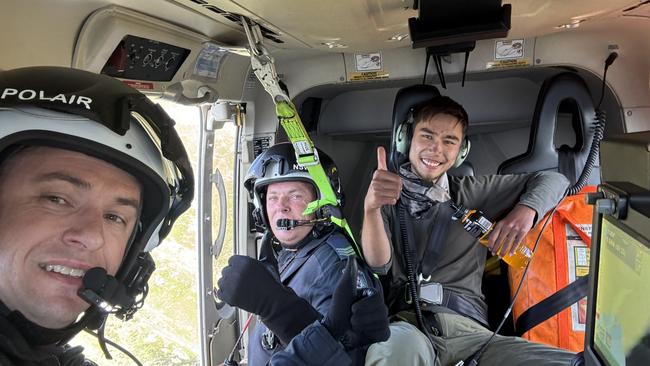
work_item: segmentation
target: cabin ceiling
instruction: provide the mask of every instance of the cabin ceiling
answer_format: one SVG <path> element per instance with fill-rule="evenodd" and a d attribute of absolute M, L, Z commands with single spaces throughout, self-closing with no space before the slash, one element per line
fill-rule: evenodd
<path fill-rule="evenodd" d="M 413 10 L 413 0 L 339 0 L 317 1 L 276 0 L 270 1 L 248 0 L 171 0 L 234 28 L 239 28 L 235 14 L 243 14 L 257 21 L 266 28 L 270 37 L 265 44 L 281 49 L 320 50 L 335 52 L 361 52 L 410 46 L 410 39 L 390 40 L 409 34 L 407 23 L 408 18 L 417 16 L 417 10 Z M 535 36 L 564 31 L 576 31 L 571 28 L 563 28 L 559 26 L 595 21 L 607 17 L 622 16 L 626 9 L 634 8 L 645 2 L 641 8 L 650 7 L 647 2 L 630 0 L 503 0 L 504 4 L 508 3 L 512 5 L 512 27 L 508 37 L 515 38 Z M 441 1 L 439 0 L 419 0 L 423 1 Z"/>

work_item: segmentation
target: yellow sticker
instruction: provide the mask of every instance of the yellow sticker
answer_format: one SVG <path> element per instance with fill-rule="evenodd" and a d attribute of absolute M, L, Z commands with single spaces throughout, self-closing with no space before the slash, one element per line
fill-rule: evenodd
<path fill-rule="evenodd" d="M 507 59 L 505 60 L 499 60 L 491 61 L 486 63 L 486 69 L 503 69 L 512 68 L 527 67 L 531 65 L 530 59 Z"/>
<path fill-rule="evenodd" d="M 576 267 L 576 273 L 577 277 L 581 277 L 585 276 L 589 274 L 589 268 L 587 267 Z"/>
<path fill-rule="evenodd" d="M 374 71 L 356 72 L 352 72 L 348 74 L 348 81 L 362 81 L 373 80 L 388 79 L 390 74 L 386 71 L 381 70 L 379 71 Z"/>

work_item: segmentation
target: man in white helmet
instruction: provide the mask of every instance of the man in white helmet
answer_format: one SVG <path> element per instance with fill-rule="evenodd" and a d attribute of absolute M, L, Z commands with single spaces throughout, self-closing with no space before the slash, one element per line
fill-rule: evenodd
<path fill-rule="evenodd" d="M 147 290 L 147 281 L 155 267 L 149 252 L 168 234 L 175 219 L 189 207 L 193 193 L 192 171 L 185 151 L 169 117 L 142 94 L 113 78 L 73 69 L 54 67 L 33 67 L 0 72 L 0 365 L 82 365 L 86 363 L 79 347 L 69 348 L 65 343 L 84 328 L 98 329 L 111 312 L 127 321 L 141 305 Z"/>

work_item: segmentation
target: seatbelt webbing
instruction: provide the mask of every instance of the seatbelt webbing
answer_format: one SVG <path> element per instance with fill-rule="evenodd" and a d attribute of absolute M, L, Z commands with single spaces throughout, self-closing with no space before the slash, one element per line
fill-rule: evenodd
<path fill-rule="evenodd" d="M 515 329 L 516 336 L 521 336 L 529 330 L 553 316 L 574 303 L 587 296 L 589 276 L 587 275 L 579 278 L 557 292 L 531 307 L 519 316 L 516 322 Z"/>
<path fill-rule="evenodd" d="M 435 215 L 432 232 L 429 237 L 427 245 L 421 263 L 421 272 L 424 277 L 429 276 L 437 267 L 437 263 L 440 257 L 440 250 L 447 236 L 448 229 L 452 221 L 452 216 L 454 211 L 448 201 L 438 203 L 438 209 Z"/>

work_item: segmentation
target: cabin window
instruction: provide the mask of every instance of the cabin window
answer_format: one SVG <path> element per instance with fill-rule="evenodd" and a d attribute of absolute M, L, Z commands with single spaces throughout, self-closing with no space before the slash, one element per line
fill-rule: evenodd
<path fill-rule="evenodd" d="M 105 334 L 106 338 L 127 349 L 145 365 L 195 365 L 199 363 L 200 349 L 198 335 L 197 294 L 197 210 L 196 199 L 199 193 L 195 190 L 195 201 L 190 209 L 177 220 L 170 234 L 161 245 L 152 252 L 156 265 L 156 270 L 149 281 L 150 289 L 144 305 L 129 322 L 123 322 L 113 316 L 109 316 Z M 185 106 L 155 99 L 176 122 L 177 130 L 187 149 L 196 177 L 198 160 L 200 117 L 200 108 L 195 106 Z M 236 135 L 237 129 L 234 123 L 227 123 L 219 132 L 214 149 L 214 164 L 221 172 L 226 190 L 229 210 L 233 207 L 233 175 Z M 82 345 L 87 358 L 105 366 L 130 365 L 134 364 L 126 355 L 109 345 L 107 346 L 114 360 L 106 360 L 95 337 L 83 332 L 70 342 L 74 345 Z M 232 254 L 233 242 L 233 222 L 232 215 L 228 215 L 228 224 L 224 248 L 214 272 L 219 275 L 226 259 Z M 213 187 L 213 217 L 213 231 L 217 230 L 219 202 Z"/>

